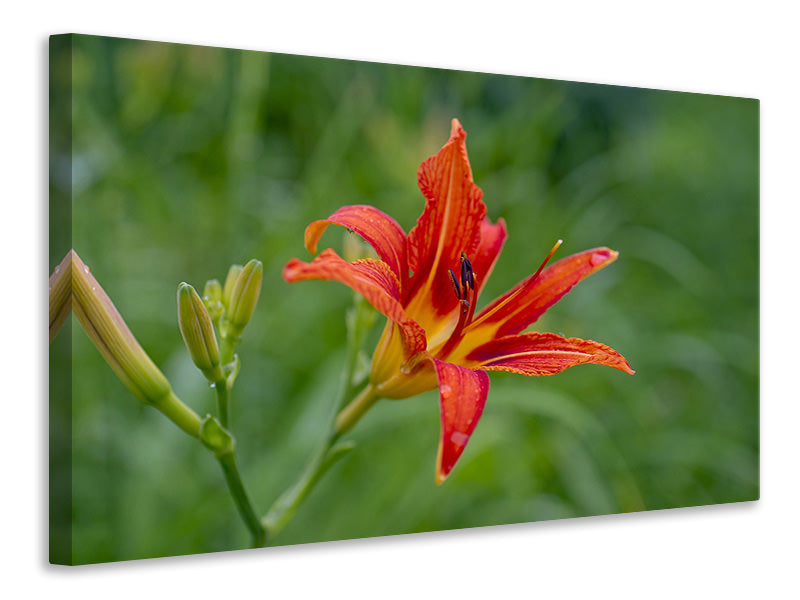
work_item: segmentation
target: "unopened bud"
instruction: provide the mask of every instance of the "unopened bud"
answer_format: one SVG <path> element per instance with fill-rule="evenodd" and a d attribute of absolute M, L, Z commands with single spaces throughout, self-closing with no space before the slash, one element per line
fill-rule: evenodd
<path fill-rule="evenodd" d="M 70 250 L 72 277 L 72 305 L 74 313 L 94 344 L 117 375 L 136 397 L 144 402 L 160 406 L 171 396 L 171 388 L 166 378 L 147 355 L 133 335 L 110 299 L 77 254 Z"/>
<path fill-rule="evenodd" d="M 234 337 L 238 337 L 252 316 L 260 294 L 263 274 L 263 267 L 260 261 L 253 259 L 247 263 L 239 274 L 233 286 L 228 307 L 227 318 L 230 328 L 230 334 Z"/>
<path fill-rule="evenodd" d="M 224 307 L 230 311 L 232 291 L 239 275 L 244 268 L 240 265 L 232 265 L 227 274 L 223 290 L 222 300 Z"/>
<path fill-rule="evenodd" d="M 177 298 L 179 327 L 186 346 L 193 361 L 210 382 L 220 382 L 223 378 L 220 363 L 220 357 L 219 348 L 210 315 L 205 305 L 193 287 L 186 283 L 181 283 L 178 287 Z"/>
<path fill-rule="evenodd" d="M 213 279 L 206 282 L 204 290 L 203 300 L 213 322 L 217 323 L 224 311 L 224 307 L 222 302 L 223 294 L 222 287 L 217 279 Z"/>

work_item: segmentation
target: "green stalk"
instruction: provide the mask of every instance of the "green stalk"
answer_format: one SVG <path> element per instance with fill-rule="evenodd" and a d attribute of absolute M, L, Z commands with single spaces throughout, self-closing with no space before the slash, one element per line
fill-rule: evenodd
<path fill-rule="evenodd" d="M 216 393 L 218 413 L 220 422 L 223 427 L 228 428 L 229 424 L 228 415 L 229 395 L 229 391 L 226 380 L 222 379 L 214 383 L 214 388 Z"/>
<path fill-rule="evenodd" d="M 219 463 L 222 468 L 229 490 L 239 512 L 252 537 L 252 548 L 263 547 L 266 542 L 266 530 L 257 516 L 249 497 L 244 487 L 235 458 L 235 453 L 231 451 L 217 456 Z"/>
<path fill-rule="evenodd" d="M 163 399 L 152 405 L 161 412 L 181 429 L 188 434 L 196 438 L 199 437 L 201 422 L 199 415 L 186 405 L 170 390 L 170 394 Z"/>
<path fill-rule="evenodd" d="M 234 351 L 238 339 L 235 339 L 228 335 L 223 335 L 221 340 L 220 349 L 220 359 L 222 364 L 226 365 L 233 361 Z"/>
<path fill-rule="evenodd" d="M 309 463 L 296 483 L 279 497 L 273 504 L 266 515 L 262 518 L 261 523 L 267 534 L 269 542 L 275 538 L 292 517 L 317 482 L 337 460 L 354 448 L 354 442 L 346 442 L 333 446 L 339 434 L 331 434 Z"/>
<path fill-rule="evenodd" d="M 318 451 L 314 454 L 295 484 L 284 492 L 273 504 L 261 522 L 267 533 L 267 542 L 273 540 L 290 520 L 318 481 L 333 464 L 355 447 L 353 442 L 336 443 L 342 435 L 349 431 L 376 402 L 380 398 L 369 384 L 343 408 L 346 400 L 352 397 L 356 389 L 353 381 L 358 362 L 358 353 L 371 322 L 368 305 L 358 296 L 347 318 L 348 332 L 344 371 L 339 396 L 335 405 L 339 413 L 333 413 L 327 436 Z"/>
<path fill-rule="evenodd" d="M 333 431 L 334 442 L 339 437 L 351 429 L 361 418 L 380 398 L 370 384 L 366 386 L 353 400 L 338 413 L 334 422 Z"/>

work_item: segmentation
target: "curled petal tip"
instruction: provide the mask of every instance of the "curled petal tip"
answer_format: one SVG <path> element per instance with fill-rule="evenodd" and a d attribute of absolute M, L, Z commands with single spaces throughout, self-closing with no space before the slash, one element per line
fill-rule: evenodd
<path fill-rule="evenodd" d="M 590 257 L 590 261 L 593 266 L 599 268 L 607 265 L 616 260 L 619 254 L 619 252 L 603 247 L 601 248 L 597 248 Z"/>
<path fill-rule="evenodd" d="M 626 361 L 623 369 L 619 369 L 626 373 L 630 375 L 634 375 L 636 371 L 630 367 L 630 366 Z"/>
<path fill-rule="evenodd" d="M 466 133 L 463 128 L 460 122 L 457 118 L 453 118 L 451 122 L 451 138 L 460 137 L 465 137 Z"/>
<path fill-rule="evenodd" d="M 282 277 L 287 283 L 291 283 L 295 281 L 296 269 L 297 265 L 303 263 L 296 258 L 291 258 L 284 267 L 282 271 Z"/>
<path fill-rule="evenodd" d="M 320 238 L 329 223 L 325 220 L 317 220 L 308 225 L 304 233 L 304 245 L 306 249 L 311 255 L 315 255 L 317 252 L 317 245 Z"/>

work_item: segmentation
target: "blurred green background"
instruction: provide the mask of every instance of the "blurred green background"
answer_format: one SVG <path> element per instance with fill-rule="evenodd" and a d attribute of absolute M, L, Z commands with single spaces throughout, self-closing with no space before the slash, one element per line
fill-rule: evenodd
<path fill-rule="evenodd" d="M 303 228 L 346 204 L 369 203 L 394 216 L 408 232 L 425 205 L 416 183 L 416 167 L 447 141 L 452 116 L 462 120 L 473 171 L 492 219 L 506 218 L 509 238 L 479 307 L 534 271 L 558 237 L 565 241 L 556 258 L 604 244 L 621 252 L 615 264 L 584 281 L 534 325 L 539 330 L 602 341 L 622 353 L 637 372 L 634 376 L 590 364 L 542 379 L 494 372 L 485 413 L 458 465 L 442 487 L 433 482 L 440 421 L 436 393 L 377 405 L 351 433 L 358 448 L 327 474 L 275 543 L 290 544 L 750 500 L 758 498 L 758 174 L 759 106 L 754 100 L 74 35 L 70 46 L 50 64 L 72 82 L 72 119 L 61 123 L 73 153 L 55 157 L 51 185 L 55 193 L 72 194 L 72 243 L 183 400 L 201 414 L 214 410 L 214 395 L 190 361 L 176 325 L 175 292 L 181 280 L 200 288 L 208 278 L 224 278 L 228 266 L 255 257 L 264 262 L 264 288 L 258 309 L 238 349 L 243 366 L 234 393 L 231 416 L 243 476 L 260 514 L 295 479 L 318 443 L 340 384 L 349 289 L 333 282 L 284 283 L 279 273 L 290 257 L 309 258 L 303 247 Z M 249 540 L 211 455 L 155 411 L 140 404 L 115 377 L 78 325 L 72 324 L 72 561 L 86 563 L 246 548 Z M 341 248 L 343 230 L 331 227 L 319 246 Z M 52 244 L 51 265 L 59 263 L 65 248 Z"/>

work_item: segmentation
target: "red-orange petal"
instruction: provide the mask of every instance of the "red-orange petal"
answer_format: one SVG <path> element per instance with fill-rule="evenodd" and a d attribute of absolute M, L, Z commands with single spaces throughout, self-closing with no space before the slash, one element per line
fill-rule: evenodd
<path fill-rule="evenodd" d="M 382 261 L 373 259 L 365 259 L 350 263 L 342 259 L 331 249 L 326 249 L 309 264 L 292 258 L 283 268 L 283 278 L 290 283 L 306 280 L 332 280 L 341 282 L 360 294 L 375 308 L 398 325 L 408 355 L 424 350 L 427 344 L 424 330 L 414 321 L 408 318 L 399 302 L 399 283 L 388 265 Z"/>
<path fill-rule="evenodd" d="M 473 370 L 442 361 L 434 360 L 439 383 L 441 418 L 441 430 L 436 469 L 436 481 L 439 485 L 445 480 L 461 455 L 482 414 L 489 391 L 489 378 L 486 372 Z"/>
<path fill-rule="evenodd" d="M 499 338 L 486 343 L 472 351 L 465 359 L 468 363 L 487 370 L 500 370 L 535 376 L 555 374 L 577 364 L 597 364 L 609 366 L 630 374 L 634 373 L 626 359 L 610 347 L 595 341 L 576 338 L 565 338 L 552 333 L 535 333 L 531 332 Z"/>
<path fill-rule="evenodd" d="M 488 328 L 493 330 L 492 337 L 500 337 L 518 333 L 534 322 L 551 306 L 560 300 L 576 284 L 584 278 L 611 263 L 617 258 L 618 252 L 602 247 L 569 256 L 544 269 L 536 278 L 532 276 L 520 283 L 504 295 L 492 302 L 478 314 L 469 330 Z"/>
<path fill-rule="evenodd" d="M 409 266 L 414 273 L 409 291 L 404 296 L 406 305 L 418 294 L 423 294 L 426 303 L 431 305 L 438 316 L 448 314 L 458 303 L 452 291 L 447 269 L 457 269 L 461 251 L 472 257 L 480 239 L 481 225 L 487 210 L 481 199 L 482 191 L 474 184 L 465 144 L 466 134 L 457 119 L 453 119 L 450 139 L 437 154 L 423 162 L 418 171 L 418 185 L 427 201 L 424 211 L 408 236 L 408 248 Z"/>
<path fill-rule="evenodd" d="M 329 225 L 334 224 L 349 228 L 360 236 L 372 246 L 383 261 L 387 263 L 400 282 L 407 276 L 408 272 L 406 253 L 406 234 L 397 222 L 393 218 L 376 208 L 366 205 L 353 205 L 340 208 L 326 219 L 312 222 L 305 230 L 305 247 L 312 254 L 316 254 L 318 242 L 322 234 Z"/>

